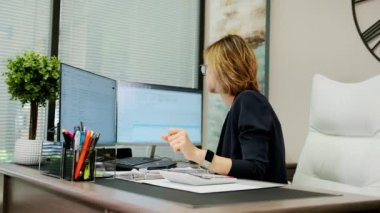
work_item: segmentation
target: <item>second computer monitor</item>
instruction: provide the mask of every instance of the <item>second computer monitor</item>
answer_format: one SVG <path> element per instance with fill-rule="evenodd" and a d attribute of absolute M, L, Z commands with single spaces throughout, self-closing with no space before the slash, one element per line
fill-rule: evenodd
<path fill-rule="evenodd" d="M 60 111 L 60 127 L 66 129 L 73 130 L 74 126 L 78 126 L 82 120 L 86 127 L 102 134 L 97 145 L 112 145 L 116 143 L 116 81 L 112 79 L 90 72 L 65 64 L 61 64 L 60 93 L 60 103 L 59 107 Z"/>
<path fill-rule="evenodd" d="M 160 135 L 167 133 L 169 128 L 182 128 L 186 130 L 191 141 L 196 145 L 201 145 L 202 125 L 202 91 L 195 89 L 183 88 L 145 84 L 123 81 L 119 81 L 117 88 L 117 139 L 118 143 L 126 143 L 136 145 L 152 145 L 167 144 L 161 139 Z"/>

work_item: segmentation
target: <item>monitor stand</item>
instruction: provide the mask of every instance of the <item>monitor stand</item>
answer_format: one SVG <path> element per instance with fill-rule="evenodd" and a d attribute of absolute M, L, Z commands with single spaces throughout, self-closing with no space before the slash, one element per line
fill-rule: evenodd
<path fill-rule="evenodd" d="M 155 155 L 156 145 L 150 145 L 150 156 L 149 154 L 150 158 L 154 158 Z"/>

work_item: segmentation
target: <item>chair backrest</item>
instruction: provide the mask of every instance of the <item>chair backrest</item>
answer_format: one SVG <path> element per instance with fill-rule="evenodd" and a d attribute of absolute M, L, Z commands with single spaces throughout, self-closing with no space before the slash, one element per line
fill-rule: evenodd
<path fill-rule="evenodd" d="M 380 75 L 359 83 L 343 83 L 331 80 L 321 75 L 314 75 L 311 98 L 309 132 L 304 147 L 302 151 L 293 181 L 293 185 L 299 185 L 317 188 L 321 188 L 339 191 L 365 194 L 370 195 L 380 196 Z"/>

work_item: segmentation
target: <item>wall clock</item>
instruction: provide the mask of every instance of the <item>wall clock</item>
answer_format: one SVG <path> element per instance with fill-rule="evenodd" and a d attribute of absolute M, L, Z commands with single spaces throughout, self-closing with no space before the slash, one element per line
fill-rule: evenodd
<path fill-rule="evenodd" d="M 380 62 L 380 0 L 352 0 L 352 6 L 353 16 L 356 27 L 363 42 L 366 47 L 375 58 Z"/>

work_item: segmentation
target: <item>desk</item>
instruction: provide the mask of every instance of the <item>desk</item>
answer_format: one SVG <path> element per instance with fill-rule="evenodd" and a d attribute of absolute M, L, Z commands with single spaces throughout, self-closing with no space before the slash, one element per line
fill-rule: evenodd
<path fill-rule="evenodd" d="M 190 208 L 178 203 L 106 187 L 89 182 L 71 182 L 43 175 L 37 170 L 13 164 L 0 164 L 0 199 L 2 212 L 26 212 L 30 213 L 37 212 L 52 212 L 56 213 L 65 212 L 173 212 L 275 212 L 313 211 L 315 212 L 348 211 L 380 210 L 380 198 L 349 194 L 345 194 L 342 196 L 322 197 L 299 199 L 291 199 L 272 201 L 265 201 L 246 203 L 231 204 L 199 208 Z M 295 189 L 292 185 L 286 188 Z"/>

